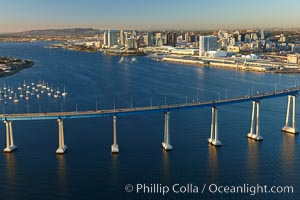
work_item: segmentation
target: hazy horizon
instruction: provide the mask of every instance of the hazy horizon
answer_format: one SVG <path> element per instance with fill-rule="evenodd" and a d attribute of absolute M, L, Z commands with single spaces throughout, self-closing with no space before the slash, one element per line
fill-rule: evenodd
<path fill-rule="evenodd" d="M 162 1 L 155 0 L 143 2 L 132 0 L 124 1 L 120 0 L 110 1 L 88 0 L 90 1 L 66 0 L 57 2 L 48 0 L 41 1 L 35 0 L 28 0 L 26 1 L 17 0 L 2 2 L 0 10 L 0 32 L 18 32 L 31 30 L 52 29 L 79 28 L 93 28 L 102 30 L 113 29 L 160 30 L 206 30 L 229 29 L 255 29 L 259 28 L 263 29 L 276 28 L 299 28 L 297 20 L 300 16 L 300 13 L 296 10 L 300 7 L 300 2 L 296 0 L 286 0 L 283 8 L 282 2 L 274 2 L 270 0 L 261 1 L 257 0 L 253 0 L 248 3 L 239 2 L 238 0 L 219 1 L 209 2 L 202 0 L 195 0 L 175 2 L 170 0 Z"/>

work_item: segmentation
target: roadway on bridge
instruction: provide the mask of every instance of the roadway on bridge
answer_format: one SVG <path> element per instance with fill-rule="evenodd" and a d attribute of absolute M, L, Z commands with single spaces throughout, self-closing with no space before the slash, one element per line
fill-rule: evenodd
<path fill-rule="evenodd" d="M 244 96 L 240 97 L 225 99 L 218 100 L 205 102 L 198 102 L 178 104 L 162 105 L 142 107 L 126 108 L 122 108 L 103 110 L 82 111 L 64 112 L 35 113 L 6 114 L 0 114 L 0 120 L 4 121 L 6 120 L 10 121 L 21 120 L 39 120 L 62 119 L 90 118 L 99 117 L 103 117 L 127 115 L 132 115 L 145 113 L 158 112 L 171 112 L 177 110 L 190 109 L 194 109 L 202 107 L 217 107 L 223 105 L 227 105 L 252 101 L 260 101 L 264 99 L 274 98 L 291 95 L 298 95 L 300 87 L 291 88 L 280 90 L 248 96 Z"/>

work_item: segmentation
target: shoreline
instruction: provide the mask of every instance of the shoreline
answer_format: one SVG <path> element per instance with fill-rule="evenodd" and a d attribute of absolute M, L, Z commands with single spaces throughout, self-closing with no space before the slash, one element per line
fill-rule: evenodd
<path fill-rule="evenodd" d="M 269 73 L 278 74 L 291 74 L 300 73 L 300 66 L 283 66 L 284 63 L 269 64 L 267 63 L 259 62 L 255 63 L 251 62 L 246 63 L 230 61 L 226 62 L 220 61 L 216 59 L 208 60 L 199 60 L 201 59 L 196 60 L 172 57 L 163 57 L 157 58 L 153 57 L 152 59 L 158 61 L 163 62 L 183 64 L 197 66 L 215 67 L 215 68 L 235 70 L 243 71 L 248 72 Z M 142 51 L 117 51 L 107 50 L 101 49 L 104 51 L 100 51 L 105 55 L 110 56 L 146 56 L 150 54 Z M 95 49 L 81 46 L 69 46 L 66 44 L 53 44 L 47 48 L 62 48 L 66 50 L 92 53 L 99 52 Z"/>
<path fill-rule="evenodd" d="M 5 72 L 0 73 L 0 77 L 5 77 L 10 76 L 17 73 L 18 72 L 24 69 L 31 67 L 35 64 L 33 61 L 29 60 L 25 60 L 24 59 L 25 63 L 21 65 L 16 67 L 12 67 L 11 71 L 7 72 L 3 71 Z"/>
<path fill-rule="evenodd" d="M 182 64 L 196 66 L 204 67 L 208 67 L 224 69 L 235 70 L 249 72 L 267 73 L 280 74 L 286 74 L 290 73 L 291 74 L 300 73 L 300 68 L 280 69 L 266 69 L 265 67 L 249 66 L 245 66 L 237 64 L 226 63 L 216 62 L 209 62 L 211 63 L 200 61 L 202 60 L 187 60 L 179 58 L 160 58 L 156 59 L 154 58 L 153 60 L 161 62 L 172 63 Z"/>

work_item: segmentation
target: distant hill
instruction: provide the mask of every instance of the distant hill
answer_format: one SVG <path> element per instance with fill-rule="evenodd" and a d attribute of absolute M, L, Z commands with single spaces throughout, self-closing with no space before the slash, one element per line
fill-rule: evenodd
<path fill-rule="evenodd" d="M 13 37 L 45 37 L 50 36 L 54 37 L 59 36 L 88 36 L 103 33 L 103 31 L 97 29 L 89 28 L 72 28 L 70 29 L 53 29 L 37 30 L 33 30 L 21 32 L 11 33 L 4 33 L 0 34 L 0 37 L 8 37 L 6 36 Z"/>

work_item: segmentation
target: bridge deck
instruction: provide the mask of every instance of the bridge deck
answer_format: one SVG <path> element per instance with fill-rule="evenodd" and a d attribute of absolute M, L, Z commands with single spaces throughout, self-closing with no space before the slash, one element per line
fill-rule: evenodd
<path fill-rule="evenodd" d="M 199 102 L 179 104 L 163 105 L 143 107 L 127 108 L 123 108 L 104 110 L 65 112 L 38 113 L 32 113 L 10 114 L 0 114 L 0 121 L 9 120 L 37 120 L 62 119 L 90 118 L 97 117 L 107 117 L 115 115 L 117 116 L 126 115 L 132 115 L 144 113 L 159 112 L 170 112 L 175 110 L 190 109 L 194 109 L 202 107 L 210 107 L 240 103 L 252 101 L 259 101 L 264 99 L 273 98 L 291 95 L 298 95 L 298 91 L 300 90 L 300 86 L 287 89 L 281 90 L 249 96 L 245 96 L 234 98 L 205 102 Z"/>

